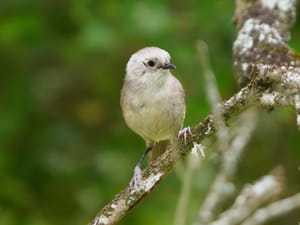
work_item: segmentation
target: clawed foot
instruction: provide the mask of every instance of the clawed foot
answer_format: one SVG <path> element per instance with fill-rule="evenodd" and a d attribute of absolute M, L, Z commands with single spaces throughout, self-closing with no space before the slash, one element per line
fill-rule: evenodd
<path fill-rule="evenodd" d="M 134 174 L 130 182 L 130 186 L 135 187 L 133 188 L 137 189 L 138 185 L 140 182 L 142 178 L 141 173 L 142 175 L 142 171 L 140 167 L 141 166 L 136 166 L 134 170 Z"/>
<path fill-rule="evenodd" d="M 185 128 L 184 128 L 178 132 L 178 138 L 180 138 L 180 136 L 183 136 L 184 140 L 185 145 L 186 144 L 187 138 L 188 135 L 192 135 L 192 132 L 190 127 L 189 126 Z"/>

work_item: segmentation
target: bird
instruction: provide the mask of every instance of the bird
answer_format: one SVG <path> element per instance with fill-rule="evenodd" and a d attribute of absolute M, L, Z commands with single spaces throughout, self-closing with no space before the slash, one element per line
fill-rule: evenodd
<path fill-rule="evenodd" d="M 123 86 L 121 90 L 120 103 L 124 119 L 128 127 L 145 140 L 146 146 L 146 150 L 135 167 L 133 177 L 130 183 L 136 185 L 140 181 L 143 161 L 147 155 L 150 163 L 163 153 L 166 149 L 175 139 L 183 126 L 186 110 L 184 88 L 180 82 L 170 71 L 177 67 L 170 62 L 171 59 L 170 54 L 165 50 L 158 47 L 146 47 L 137 51 L 130 57 L 126 67 L 126 71 Z"/>

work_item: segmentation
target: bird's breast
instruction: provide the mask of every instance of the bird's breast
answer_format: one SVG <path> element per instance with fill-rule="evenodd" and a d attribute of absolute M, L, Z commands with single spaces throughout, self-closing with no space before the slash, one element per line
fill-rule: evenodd
<path fill-rule="evenodd" d="M 148 82 L 144 85 L 136 86 L 134 90 L 127 96 L 128 104 L 125 114 L 124 112 L 125 119 L 129 127 L 141 136 L 154 141 L 158 141 L 171 138 L 181 127 L 182 121 L 184 117 L 185 109 L 184 103 L 181 101 L 184 97 L 181 92 L 172 90 L 172 85 L 167 82 L 163 83 L 152 82 Z"/>

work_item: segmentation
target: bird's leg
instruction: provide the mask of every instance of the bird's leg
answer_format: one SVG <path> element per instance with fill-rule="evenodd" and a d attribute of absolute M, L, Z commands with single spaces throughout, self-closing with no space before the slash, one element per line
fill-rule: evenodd
<path fill-rule="evenodd" d="M 180 138 L 180 136 L 183 136 L 185 145 L 186 143 L 187 137 L 188 135 L 192 135 L 192 132 L 190 127 L 189 126 L 185 128 L 184 128 L 178 132 L 178 138 Z"/>
<path fill-rule="evenodd" d="M 152 149 L 152 148 L 150 145 L 145 151 L 135 167 L 134 172 L 134 174 L 130 182 L 130 185 L 136 187 L 137 187 L 137 185 L 141 179 L 141 175 L 142 169 L 141 169 L 145 158 L 147 155 Z"/>

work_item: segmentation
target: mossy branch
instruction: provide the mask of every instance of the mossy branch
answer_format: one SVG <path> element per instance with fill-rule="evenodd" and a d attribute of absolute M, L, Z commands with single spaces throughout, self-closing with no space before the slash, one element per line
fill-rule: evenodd
<path fill-rule="evenodd" d="M 254 1 L 242 0 L 236 0 L 236 11 L 234 21 L 239 32 L 233 46 L 234 64 L 237 79 L 243 87 L 239 91 L 226 101 L 217 106 L 221 113 L 226 125 L 230 126 L 229 120 L 235 117 L 251 106 L 272 108 L 280 106 L 294 108 L 297 115 L 297 123 L 300 128 L 300 58 L 298 54 L 289 47 L 287 43 L 290 35 L 289 30 L 294 23 L 296 12 L 296 4 L 295 0 L 283 1 L 278 0 L 270 1 L 258 0 Z M 194 143 L 200 143 L 205 139 L 216 133 L 218 126 L 216 126 L 216 116 L 212 113 L 195 126 L 191 128 L 192 134 L 188 135 L 185 143 L 181 137 L 178 141 L 178 145 L 170 147 L 147 168 L 142 172 L 142 180 L 136 189 L 129 185 L 112 199 L 97 215 L 88 225 L 109 225 L 118 223 L 122 217 L 143 200 L 174 167 L 177 161 L 186 157 L 192 148 Z"/>

